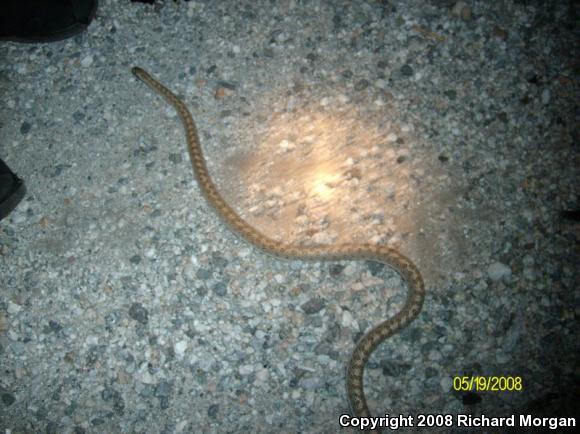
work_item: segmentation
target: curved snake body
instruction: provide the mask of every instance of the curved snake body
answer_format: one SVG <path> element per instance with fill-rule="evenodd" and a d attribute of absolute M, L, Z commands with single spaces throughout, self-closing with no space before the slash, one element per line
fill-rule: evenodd
<path fill-rule="evenodd" d="M 405 327 L 417 317 L 421 310 L 425 295 L 424 283 L 420 272 L 411 260 L 397 251 L 388 247 L 366 244 L 353 244 L 298 246 L 275 241 L 255 229 L 239 216 L 233 208 L 223 199 L 213 182 L 206 166 L 195 123 L 185 104 L 168 89 L 139 67 L 132 67 L 132 73 L 168 101 L 177 111 L 183 123 L 190 157 L 196 179 L 203 194 L 220 219 L 247 242 L 267 254 L 283 259 L 317 261 L 362 260 L 370 260 L 384 263 L 401 275 L 408 287 L 407 297 L 403 308 L 394 316 L 377 324 L 361 338 L 353 351 L 346 370 L 346 388 L 348 401 L 355 417 L 371 417 L 364 393 L 363 384 L 363 371 L 369 357 L 379 344 Z"/>

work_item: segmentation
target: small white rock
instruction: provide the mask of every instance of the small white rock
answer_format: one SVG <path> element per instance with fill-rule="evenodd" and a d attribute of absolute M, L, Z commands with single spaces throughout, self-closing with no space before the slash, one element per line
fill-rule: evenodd
<path fill-rule="evenodd" d="M 294 149 L 296 145 L 292 142 L 288 140 L 284 139 L 279 144 L 280 148 L 284 151 L 290 151 Z"/>
<path fill-rule="evenodd" d="M 187 350 L 187 341 L 185 340 L 181 340 L 175 344 L 175 353 L 178 358 L 183 358 L 184 355 L 186 350 Z"/>
<path fill-rule="evenodd" d="M 88 55 L 82 59 L 81 62 L 81 66 L 83 67 L 87 67 L 91 66 L 93 62 L 93 57 L 90 55 Z"/>
<path fill-rule="evenodd" d="M 260 369 L 256 374 L 256 380 L 262 382 L 266 382 L 269 378 L 269 371 L 266 369 Z"/>
<path fill-rule="evenodd" d="M 178 422 L 175 427 L 175 431 L 176 433 L 180 433 L 184 431 L 189 422 L 188 420 L 183 420 L 179 422 Z"/>
<path fill-rule="evenodd" d="M 387 82 L 383 79 L 377 79 L 375 83 L 376 88 L 385 89 L 388 87 Z"/>
<path fill-rule="evenodd" d="M 444 393 L 448 393 L 451 389 L 452 383 L 453 385 L 453 381 L 450 376 L 445 376 L 440 380 L 440 384 L 441 388 Z"/>
<path fill-rule="evenodd" d="M 344 310 L 342 313 L 341 322 L 341 326 L 346 328 L 350 328 L 353 323 L 353 317 L 350 311 Z"/>
<path fill-rule="evenodd" d="M 500 262 L 494 262 L 487 268 L 487 273 L 491 280 L 498 281 L 506 277 L 511 276 L 511 269 L 506 265 Z"/>
<path fill-rule="evenodd" d="M 139 381 L 145 384 L 155 384 L 156 382 L 155 378 L 147 371 L 144 371 L 139 374 Z"/>
<path fill-rule="evenodd" d="M 239 367 L 238 371 L 240 375 L 248 375 L 254 372 L 254 366 L 252 365 L 243 365 Z"/>
<path fill-rule="evenodd" d="M 9 314 L 15 314 L 21 311 L 22 310 L 21 306 L 15 303 L 11 302 L 8 303 L 8 308 L 7 310 Z"/>
<path fill-rule="evenodd" d="M 547 105 L 549 102 L 551 98 L 551 94 L 549 88 L 545 88 L 547 89 L 544 89 L 541 95 L 541 100 L 542 104 Z"/>
<path fill-rule="evenodd" d="M 17 224 L 23 223 L 26 219 L 26 214 L 22 212 L 17 207 L 16 212 L 15 212 L 12 214 L 11 219 L 12 223 Z"/>
<path fill-rule="evenodd" d="M 505 364 L 509 362 L 511 358 L 504 352 L 500 350 L 496 352 L 496 362 L 500 364 Z"/>

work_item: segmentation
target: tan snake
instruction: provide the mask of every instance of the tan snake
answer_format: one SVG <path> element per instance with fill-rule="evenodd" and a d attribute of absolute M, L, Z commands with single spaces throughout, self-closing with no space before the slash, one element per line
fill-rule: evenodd
<path fill-rule="evenodd" d="M 168 89 L 139 67 L 132 67 L 132 73 L 168 101 L 177 111 L 183 123 L 191 161 L 194 173 L 203 195 L 217 214 L 233 231 L 247 242 L 265 253 L 282 259 L 320 261 L 359 260 L 370 260 L 384 263 L 402 276 L 408 287 L 407 297 L 403 308 L 394 316 L 377 324 L 361 338 L 355 347 L 346 370 L 346 388 L 348 401 L 355 417 L 371 417 L 363 390 L 363 371 L 369 357 L 379 344 L 402 329 L 415 319 L 421 310 L 425 295 L 424 283 L 421 274 L 412 261 L 397 251 L 388 247 L 366 244 L 353 244 L 298 246 L 279 242 L 269 238 L 255 229 L 239 216 L 234 209 L 227 204 L 212 181 L 205 163 L 195 124 L 191 115 L 185 104 Z"/>

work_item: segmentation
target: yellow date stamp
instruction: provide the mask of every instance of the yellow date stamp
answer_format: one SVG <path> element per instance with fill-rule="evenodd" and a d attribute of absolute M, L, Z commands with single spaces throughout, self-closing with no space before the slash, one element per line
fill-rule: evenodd
<path fill-rule="evenodd" d="M 523 390 L 523 381 L 521 377 L 517 376 L 455 376 L 453 379 L 453 390 L 465 392 L 469 391 L 492 392 L 518 391 L 518 392 Z"/>

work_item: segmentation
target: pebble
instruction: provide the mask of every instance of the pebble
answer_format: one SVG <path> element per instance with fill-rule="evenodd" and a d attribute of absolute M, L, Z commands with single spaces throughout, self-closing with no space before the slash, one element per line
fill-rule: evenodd
<path fill-rule="evenodd" d="M 349 328 L 355 328 L 353 327 L 356 323 L 356 321 L 348 310 L 344 310 L 342 313 L 341 320 L 341 326 L 348 329 Z"/>
<path fill-rule="evenodd" d="M 244 376 L 253 373 L 255 369 L 253 365 L 241 365 L 238 370 L 239 374 Z"/>
<path fill-rule="evenodd" d="M 402 75 L 405 77 L 409 77 L 413 75 L 414 74 L 414 70 L 413 69 L 410 65 L 406 64 L 402 66 L 401 71 Z"/>
<path fill-rule="evenodd" d="M 487 267 L 487 273 L 489 277 L 492 281 L 499 281 L 511 276 L 512 272 L 510 268 L 506 265 L 500 262 L 494 262 Z"/>
<path fill-rule="evenodd" d="M 93 56 L 89 55 L 88 55 L 84 57 L 83 58 L 81 61 L 81 66 L 85 68 L 86 68 L 90 67 L 93 63 L 94 59 Z"/>
<path fill-rule="evenodd" d="M 219 408 L 220 408 L 219 404 L 211 404 L 208 409 L 207 414 L 210 418 L 215 419 L 217 416 L 219 412 Z"/>
<path fill-rule="evenodd" d="M 542 92 L 541 96 L 541 100 L 542 104 L 546 105 L 549 104 L 551 97 L 551 93 L 549 88 L 545 88 Z"/>
<path fill-rule="evenodd" d="M 18 314 L 22 309 L 22 307 L 21 306 L 17 304 L 12 302 L 8 302 L 8 305 L 7 312 L 12 315 Z"/>
<path fill-rule="evenodd" d="M 32 127 L 32 126 L 29 122 L 25 121 L 21 124 L 20 129 L 20 133 L 23 135 L 25 135 L 29 133 Z"/>
<path fill-rule="evenodd" d="M 465 21 L 469 21 L 471 19 L 472 13 L 470 6 L 463 1 L 458 1 L 453 5 L 452 10 L 452 14 L 458 17 L 459 17 Z"/>
<path fill-rule="evenodd" d="M 262 369 L 256 372 L 256 380 L 260 382 L 267 382 L 270 376 L 270 372 L 266 369 Z"/>
<path fill-rule="evenodd" d="M 175 346 L 174 350 L 176 355 L 179 359 L 183 358 L 188 347 L 188 345 L 187 341 L 183 340 L 181 340 L 175 344 Z"/>
<path fill-rule="evenodd" d="M 308 315 L 312 315 L 317 313 L 321 311 L 325 306 L 326 305 L 326 301 L 320 298 L 316 297 L 311 299 L 307 302 L 303 304 L 302 304 L 301 308 L 304 312 L 304 313 Z"/>
<path fill-rule="evenodd" d="M 375 86 L 380 89 L 384 89 L 383 90 L 388 88 L 388 86 L 387 82 L 383 79 L 377 79 L 375 82 Z"/>
<path fill-rule="evenodd" d="M 447 376 L 442 376 L 440 382 L 441 392 L 444 393 L 448 393 L 452 390 L 453 384 L 453 380 L 451 377 Z"/>
<path fill-rule="evenodd" d="M 147 324 L 148 322 L 148 312 L 146 308 L 140 303 L 133 303 L 130 308 L 129 311 L 129 316 L 133 319 L 142 324 Z"/>

